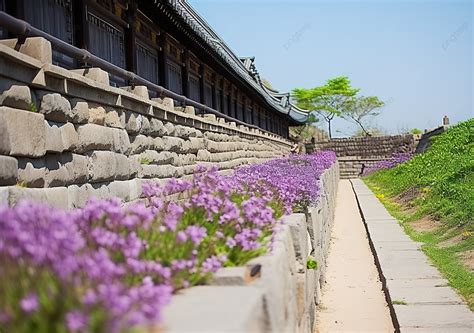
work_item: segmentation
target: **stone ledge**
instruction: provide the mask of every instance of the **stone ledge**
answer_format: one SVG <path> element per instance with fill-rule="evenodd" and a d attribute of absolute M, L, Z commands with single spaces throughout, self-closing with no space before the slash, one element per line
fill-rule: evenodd
<path fill-rule="evenodd" d="M 55 92 L 68 95 L 68 97 L 77 98 L 85 98 L 74 92 L 83 87 L 90 92 L 97 88 L 100 92 L 93 101 L 103 103 L 113 107 L 117 106 L 127 108 L 130 103 L 135 103 L 134 111 L 148 115 L 152 115 L 152 108 L 160 109 L 164 116 L 162 119 L 174 121 L 171 118 L 182 117 L 188 118 L 193 121 L 204 125 L 195 124 L 196 127 L 206 126 L 210 130 L 219 131 L 223 129 L 229 130 L 240 133 L 240 135 L 265 139 L 290 147 L 291 143 L 289 141 L 276 136 L 266 134 L 262 135 L 254 131 L 241 130 L 229 123 L 218 123 L 205 119 L 201 117 L 179 111 L 175 111 L 174 107 L 170 107 L 161 103 L 137 95 L 120 88 L 111 87 L 107 85 L 97 82 L 82 75 L 84 73 L 76 73 L 48 63 L 44 63 L 16 51 L 7 46 L 0 44 L 0 58 L 6 58 L 10 61 L 14 62 L 18 65 L 28 68 L 36 68 L 40 69 L 42 78 L 33 77 L 16 72 L 9 71 L 5 71 L 5 75 L 10 76 L 14 79 L 29 84 L 37 82 L 44 87 L 46 84 L 45 80 L 50 81 L 47 85 L 58 88 Z M 0 68 L 8 64 L 0 62 Z M 74 84 L 68 85 L 69 81 Z"/>

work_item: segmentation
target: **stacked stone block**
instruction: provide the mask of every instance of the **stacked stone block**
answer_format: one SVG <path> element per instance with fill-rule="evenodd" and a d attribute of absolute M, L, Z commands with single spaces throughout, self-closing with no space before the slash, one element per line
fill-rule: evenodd
<path fill-rule="evenodd" d="M 335 152 L 338 158 L 340 165 L 340 172 L 341 178 L 355 178 L 359 176 L 364 166 L 370 167 L 390 157 L 395 153 L 414 153 L 417 143 L 413 134 L 405 134 L 407 135 L 386 136 L 351 138 L 340 138 L 319 142 L 305 146 L 308 152 L 330 150 Z"/>
<path fill-rule="evenodd" d="M 173 101 L 167 98 L 149 99 L 147 88 L 142 86 L 118 88 L 110 86 L 107 73 L 97 68 L 82 70 L 68 70 L 52 65 L 46 53 L 51 51 L 49 43 L 42 38 L 30 38 L 24 53 L 15 51 L 11 42 L 0 41 L 0 135 L 0 202 L 12 205 L 22 198 L 44 200 L 61 207 L 80 207 L 91 197 L 106 198 L 116 196 L 128 202 L 139 199 L 143 179 L 158 180 L 191 175 L 197 164 L 216 165 L 223 171 L 247 164 L 260 162 L 287 154 L 291 146 L 289 142 L 278 136 L 230 123 L 212 115 L 196 116 L 192 107 L 174 107 Z"/>

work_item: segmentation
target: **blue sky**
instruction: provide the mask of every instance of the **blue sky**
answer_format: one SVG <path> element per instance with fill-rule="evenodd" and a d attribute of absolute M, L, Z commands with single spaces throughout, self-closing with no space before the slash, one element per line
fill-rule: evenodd
<path fill-rule="evenodd" d="M 376 95 L 387 103 L 381 114 L 370 123 L 391 134 L 410 128 L 428 129 L 439 125 L 444 115 L 448 115 L 452 123 L 474 117 L 473 104 L 473 1 L 393 1 L 383 0 L 373 1 L 265 0 L 188 0 L 238 56 L 256 56 L 257 70 L 279 90 L 288 91 L 296 87 L 313 87 L 323 84 L 327 79 L 341 75 L 348 75 L 354 86 L 360 88 L 363 95 Z M 336 120 L 335 125 L 339 136 L 351 135 L 355 127 L 342 120 Z"/>

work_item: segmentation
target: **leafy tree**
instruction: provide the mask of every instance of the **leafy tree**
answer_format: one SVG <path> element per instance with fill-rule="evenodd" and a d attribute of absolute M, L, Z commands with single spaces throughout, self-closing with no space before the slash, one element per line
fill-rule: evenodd
<path fill-rule="evenodd" d="M 369 130 L 366 124 L 364 124 L 365 120 L 368 116 L 375 116 L 379 115 L 379 109 L 385 105 L 383 101 L 379 100 L 377 96 L 362 96 L 360 97 L 354 97 L 347 100 L 344 106 L 344 109 L 341 114 L 342 118 L 353 122 L 359 126 L 364 134 L 364 136 L 370 136 L 373 134 Z"/>
<path fill-rule="evenodd" d="M 331 122 L 336 116 L 340 116 L 345 109 L 346 102 L 354 97 L 360 90 L 352 87 L 349 78 L 345 76 L 341 76 L 329 80 L 322 86 L 308 89 L 302 88 L 297 88 L 293 90 L 293 96 L 296 100 L 299 107 L 317 112 L 328 124 L 328 130 L 329 136 L 331 139 Z"/>

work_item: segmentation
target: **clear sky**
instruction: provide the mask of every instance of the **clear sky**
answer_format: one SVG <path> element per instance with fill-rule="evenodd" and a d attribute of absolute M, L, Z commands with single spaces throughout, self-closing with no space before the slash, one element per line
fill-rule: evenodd
<path fill-rule="evenodd" d="M 391 134 L 410 128 L 430 129 L 440 124 L 444 115 L 448 115 L 452 123 L 474 117 L 473 103 L 473 1 L 439 0 L 398 1 L 378 0 L 367 1 L 271 0 L 188 0 L 238 56 L 255 56 L 257 69 L 279 91 L 288 91 L 296 87 L 309 88 L 323 84 L 328 78 L 347 74 L 355 87 L 361 88 L 361 95 L 376 95 L 387 103 L 381 114 L 371 123 Z M 342 119 L 334 122 L 339 136 L 350 135 L 355 129 Z"/>

